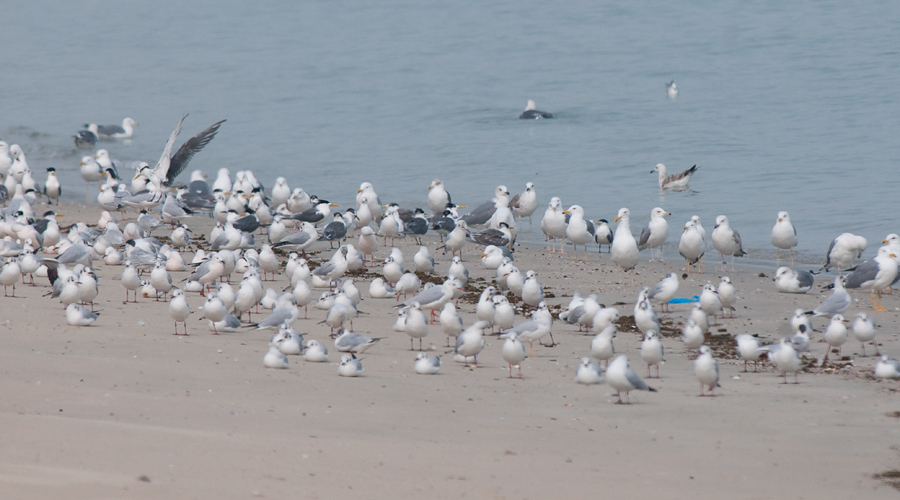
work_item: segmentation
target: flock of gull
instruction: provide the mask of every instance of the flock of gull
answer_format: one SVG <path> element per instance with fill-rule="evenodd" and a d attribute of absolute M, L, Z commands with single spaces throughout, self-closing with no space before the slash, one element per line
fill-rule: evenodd
<path fill-rule="evenodd" d="M 38 216 L 40 203 L 58 204 L 62 189 L 52 167 L 42 187 L 33 178 L 22 147 L 0 142 L 0 173 L 8 200 L 0 224 L 0 253 L 6 260 L 0 271 L 5 296 L 18 284 L 46 276 L 52 284 L 48 297 L 63 304 L 68 325 L 87 326 L 99 320 L 93 304 L 99 293 L 97 266 L 121 266 L 119 277 L 128 304 L 142 298 L 167 301 L 175 335 L 186 335 L 193 310 L 188 297 L 199 293 L 203 305 L 193 304 L 214 334 L 250 328 L 275 330 L 262 364 L 269 368 L 289 368 L 289 356 L 300 356 L 308 362 L 329 362 L 328 346 L 293 329 L 296 321 L 309 318 L 309 306 L 322 312 L 318 327 L 341 355 L 337 374 L 350 377 L 363 374 L 361 355 L 382 340 L 352 331 L 363 295 L 358 287 L 368 276 L 367 295 L 384 311 L 396 304 L 394 331 L 405 333 L 417 354 L 411 368 L 422 375 L 441 371 L 441 358 L 421 349 L 432 328 L 441 330 L 456 361 L 476 368 L 488 334 L 499 335 L 509 377 L 522 376 L 522 363 L 549 337 L 555 320 L 595 334 L 573 380 L 582 384 L 608 383 L 620 397 L 635 390 L 654 391 L 613 346 L 622 310 L 600 304 L 595 295 L 576 294 L 554 319 L 535 271 L 516 268 L 516 250 L 529 253 L 535 249 L 515 245 L 519 224 L 538 210 L 539 202 L 533 182 L 513 197 L 506 186 L 497 186 L 493 198 L 463 213 L 439 178 L 428 185 L 427 210 L 382 203 L 372 183 L 363 181 L 356 193 L 355 206 L 336 212 L 338 205 L 289 184 L 282 176 L 267 190 L 248 169 L 234 174 L 222 167 L 211 185 L 201 171 L 194 171 L 184 186 L 176 181 L 194 155 L 212 141 L 224 121 L 217 122 L 174 149 L 184 118 L 179 121 L 154 168 L 144 161 L 126 183 L 105 148 L 83 158 L 80 165 L 83 181 L 98 184 L 99 221 L 90 226 L 81 220 L 62 230 L 50 205 Z M 864 237 L 846 233 L 837 236 L 826 253 L 823 270 L 836 270 L 831 295 L 812 311 L 797 310 L 791 319 L 792 335 L 765 346 L 756 335 L 738 334 L 733 341 L 746 369 L 765 357 L 784 377 L 801 372 L 813 329 L 810 317 L 831 317 L 822 337 L 828 347 L 824 359 L 851 339 L 877 346 L 875 323 L 862 311 L 849 326 L 843 315 L 853 303 L 847 289 L 868 290 L 875 310 L 882 310 L 881 293 L 899 281 L 900 235 L 888 235 L 874 258 L 857 264 L 868 244 Z M 727 276 L 717 286 L 707 283 L 694 299 L 678 299 L 680 277 L 674 271 L 654 285 L 640 288 L 633 312 L 635 325 L 644 337 L 639 350 L 650 378 L 665 360 L 657 307 L 665 314 L 672 303 L 692 302 L 691 313 L 681 326 L 683 346 L 697 354 L 693 367 L 703 395 L 712 394 L 719 382 L 719 367 L 707 342 L 711 319 L 733 313 L 738 294 Z M 565 253 L 570 242 L 574 259 L 588 259 L 588 246 L 608 247 L 613 265 L 633 275 L 643 249 L 663 262 L 671 213 L 657 206 L 636 239 L 630 226 L 631 210 L 621 207 L 613 221 L 588 219 L 581 205 L 563 206 L 560 197 L 552 197 L 539 223 L 551 253 Z M 740 235 L 721 214 L 708 234 L 697 215 L 686 221 L 676 246 L 689 271 L 703 272 L 703 259 L 710 245 L 725 262 L 746 255 Z M 787 212 L 779 212 L 770 237 L 779 261 L 773 287 L 780 293 L 807 293 L 815 283 L 814 273 L 792 268 L 797 233 Z M 478 248 L 479 265 L 493 275 L 492 284 L 482 289 L 472 312 L 458 304 L 471 285 L 463 251 L 467 245 Z M 131 138 L 137 122 L 127 117 L 120 126 L 88 125 L 75 136 L 77 146 L 94 148 L 100 142 Z M 661 190 L 685 190 L 698 166 L 670 175 L 663 164 L 656 165 Z M 900 362 L 883 355 L 874 370 L 878 378 L 900 378 Z M 433 249 L 451 254 L 446 273 L 438 273 Z M 521 118 L 550 118 L 530 101 Z M 317 266 L 305 257 L 314 250 L 332 254 Z M 417 241 L 410 260 L 394 242 Z M 210 227 L 209 234 L 195 236 L 191 221 Z M 288 286 L 265 287 L 280 272 Z M 781 250 L 790 251 L 791 267 L 780 266 Z M 531 318 L 519 320 L 526 309 Z"/>

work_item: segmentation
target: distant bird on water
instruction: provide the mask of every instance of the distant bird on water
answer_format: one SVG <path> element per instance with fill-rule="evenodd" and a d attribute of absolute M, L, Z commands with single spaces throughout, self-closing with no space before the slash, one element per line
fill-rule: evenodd
<path fill-rule="evenodd" d="M 675 81 L 673 80 L 666 84 L 666 88 L 667 96 L 671 99 L 675 99 L 678 95 L 678 89 Z"/>
<path fill-rule="evenodd" d="M 650 173 L 658 172 L 659 176 L 659 186 L 661 190 L 683 191 L 688 189 L 688 184 L 692 176 L 699 168 L 696 164 L 683 172 L 670 175 L 667 175 L 667 171 L 666 166 L 662 163 L 658 163 Z"/>
<path fill-rule="evenodd" d="M 524 111 L 519 117 L 519 119 L 536 119 L 553 118 L 553 115 L 550 113 L 538 110 L 535 109 L 535 102 L 532 100 L 528 100 L 526 107 Z"/>

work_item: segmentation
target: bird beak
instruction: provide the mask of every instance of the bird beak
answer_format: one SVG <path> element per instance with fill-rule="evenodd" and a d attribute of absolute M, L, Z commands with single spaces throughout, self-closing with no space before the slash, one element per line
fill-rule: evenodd
<path fill-rule="evenodd" d="M 886 240 L 885 238 L 882 242 L 883 244 L 887 244 L 888 242 L 887 238 Z"/>
<path fill-rule="evenodd" d="M 563 214 L 567 214 L 570 212 L 567 210 L 565 210 L 561 213 Z"/>
<path fill-rule="evenodd" d="M 468 208 L 468 206 L 458 206 L 455 208 Z"/>
<path fill-rule="evenodd" d="M 64 215 L 59 213 L 58 213 L 54 216 L 57 217 L 64 217 Z"/>
<path fill-rule="evenodd" d="M 429 185 L 428 188 L 428 189 L 432 189 L 434 187 L 433 185 Z"/>
<path fill-rule="evenodd" d="M 340 207 L 341 205 L 333 203 L 329 203 L 329 206 L 334 207 Z"/>
<path fill-rule="evenodd" d="M 670 212 L 667 212 L 664 214 L 669 216 L 673 214 Z"/>
<path fill-rule="evenodd" d="M 357 193 L 360 193 L 364 191 L 362 189 L 358 189 Z"/>
<path fill-rule="evenodd" d="M 614 222 L 618 222 L 619 221 L 621 217 L 617 216 L 614 220 Z"/>

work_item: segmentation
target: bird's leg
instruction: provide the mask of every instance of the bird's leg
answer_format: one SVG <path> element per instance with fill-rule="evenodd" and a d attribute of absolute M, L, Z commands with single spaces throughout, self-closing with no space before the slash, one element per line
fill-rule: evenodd
<path fill-rule="evenodd" d="M 518 365 L 519 377 L 517 378 L 521 379 L 524 379 L 521 369 L 521 364 Z"/>
<path fill-rule="evenodd" d="M 530 343 L 529 341 L 530 350 L 530 354 L 532 358 L 536 358 L 535 357 L 533 350 L 533 341 L 531 341 Z"/>
<path fill-rule="evenodd" d="M 791 266 L 793 269 L 794 265 L 794 255 L 792 247 L 790 250 L 791 260 Z"/>
<path fill-rule="evenodd" d="M 876 356 L 881 356 L 880 351 L 879 351 L 877 342 L 873 340 L 872 342 L 876 349 Z"/>

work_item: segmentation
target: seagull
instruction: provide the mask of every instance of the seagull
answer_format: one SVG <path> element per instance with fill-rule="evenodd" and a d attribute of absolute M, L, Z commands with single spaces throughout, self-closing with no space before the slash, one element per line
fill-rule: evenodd
<path fill-rule="evenodd" d="M 693 220 L 687 222 L 679 242 L 679 254 L 686 259 L 689 272 L 694 264 L 700 263 L 700 267 L 702 267 L 701 259 L 705 253 L 705 240 Z M 702 269 L 698 269 L 698 273 L 702 273 Z"/>
<path fill-rule="evenodd" d="M 215 335 L 218 335 L 218 329 L 217 324 L 225 319 L 227 312 L 224 302 L 219 298 L 217 293 L 213 292 L 208 294 L 207 299 L 203 307 L 203 314 L 200 318 L 205 318 L 209 320 L 211 324 Z"/>
<path fill-rule="evenodd" d="M 498 229 L 487 229 L 479 233 L 475 233 L 471 235 L 471 239 L 475 242 L 485 246 L 494 246 L 501 247 L 505 246 L 511 248 L 514 241 L 514 238 L 510 230 L 515 228 L 509 226 L 506 222 L 501 222 Z"/>
<path fill-rule="evenodd" d="M 436 356 L 433 357 L 424 352 L 418 352 L 414 367 L 414 371 L 418 374 L 435 374 L 439 373 L 441 364 L 440 358 Z"/>
<path fill-rule="evenodd" d="M 335 255 L 333 259 L 324 263 L 312 271 L 312 276 L 321 278 L 325 280 L 329 283 L 344 275 L 348 267 L 347 257 L 348 249 L 344 244 Z"/>
<path fill-rule="evenodd" d="M 473 324 L 464 330 L 458 335 L 455 348 L 455 353 L 465 358 L 465 362 L 468 362 L 469 358 L 473 358 L 472 368 L 477 366 L 477 356 L 483 349 L 485 345 L 485 341 L 483 337 L 483 330 L 491 325 L 486 321 L 478 321 Z"/>
<path fill-rule="evenodd" d="M 665 217 L 672 214 L 657 206 L 651 211 L 650 220 L 646 226 L 642 230 L 639 240 L 639 250 L 649 248 L 651 253 L 651 262 L 653 259 L 653 248 L 659 248 L 660 252 L 660 261 L 664 261 L 663 254 L 663 245 L 667 239 L 669 227 Z"/>
<path fill-rule="evenodd" d="M 301 252 L 305 254 L 305 250 L 317 241 L 318 237 L 314 224 L 305 221 L 300 223 L 300 229 L 298 232 L 289 234 L 285 236 L 278 242 L 273 244 L 271 248 L 291 252 Z"/>
<path fill-rule="evenodd" d="M 900 360 L 890 358 L 883 354 L 875 367 L 874 372 L 875 377 L 883 379 L 893 379 L 900 378 Z"/>
<path fill-rule="evenodd" d="M 536 103 L 532 100 L 528 100 L 525 110 L 519 117 L 519 119 L 544 119 L 553 118 L 552 114 L 547 112 L 541 111 L 535 109 Z"/>
<path fill-rule="evenodd" d="M 876 355 L 880 355 L 877 342 L 873 342 L 876 334 L 876 327 L 873 320 L 867 316 L 865 312 L 859 312 L 857 317 L 851 325 L 851 329 L 855 338 L 862 343 L 863 358 L 866 356 L 865 349 L 866 342 L 871 342 L 874 344 L 876 351 Z"/>
<path fill-rule="evenodd" d="M 688 184 L 692 176 L 697 170 L 699 166 L 695 165 L 683 172 L 670 175 L 667 175 L 667 171 L 666 166 L 662 163 L 658 163 L 650 173 L 658 172 L 659 176 L 659 186 L 661 190 L 683 191 L 688 189 Z"/>
<path fill-rule="evenodd" d="M 551 347 L 555 345 L 550 331 L 552 324 L 552 316 L 547 308 L 546 302 L 542 301 L 536 310 L 532 312 L 532 319 L 519 323 L 509 330 L 502 333 L 507 334 L 515 332 L 519 341 L 526 341 L 530 343 L 530 355 L 534 359 L 533 346 L 533 342 L 538 341 L 543 345 L 541 339 L 547 335 L 551 336 Z"/>
<path fill-rule="evenodd" d="M 726 265 L 725 260 L 726 255 L 732 256 L 732 273 L 734 270 L 734 257 L 743 257 L 747 253 L 743 250 L 740 234 L 730 227 L 727 216 L 723 215 L 719 215 L 716 219 L 716 224 L 711 236 L 713 247 L 721 254 L 723 265 L 723 271 Z"/>
<path fill-rule="evenodd" d="M 737 354 L 745 363 L 745 368 L 743 372 L 747 373 L 747 362 L 754 361 L 755 372 L 757 370 L 758 363 L 761 356 L 764 351 L 760 351 L 761 343 L 756 335 L 741 334 L 734 337 L 737 344 Z"/>
<path fill-rule="evenodd" d="M 586 385 L 600 384 L 603 380 L 601 366 L 587 357 L 582 357 L 579 365 L 577 366 L 576 371 L 575 382 Z"/>
<path fill-rule="evenodd" d="M 522 298 L 524 303 L 537 308 L 542 302 L 544 298 L 544 293 L 542 288 L 536 277 L 536 273 L 532 270 L 528 270 L 526 273 L 526 277 L 522 292 Z"/>
<path fill-rule="evenodd" d="M 737 299 L 734 287 L 729 277 L 723 276 L 716 291 L 721 302 L 722 310 L 729 309 L 729 317 L 733 317 L 735 310 L 733 306 Z"/>
<path fill-rule="evenodd" d="M 590 346 L 590 353 L 591 357 L 599 361 L 606 361 L 607 368 L 609 364 L 609 359 L 615 355 L 615 351 L 612 339 L 616 336 L 617 329 L 615 324 L 611 324 L 605 328 L 592 339 Z"/>
<path fill-rule="evenodd" d="M 302 335 L 294 330 L 287 324 L 282 324 L 278 331 L 273 337 L 273 342 L 280 339 L 280 342 L 276 342 L 280 351 L 287 355 L 299 355 L 303 353 L 303 335 Z"/>
<path fill-rule="evenodd" d="M 176 288 L 172 293 L 172 297 L 169 305 L 168 312 L 173 319 L 175 324 L 175 335 L 178 335 L 177 324 L 180 322 L 184 324 L 184 335 L 187 335 L 187 325 L 186 321 L 191 313 L 190 309 L 183 291 L 180 289 Z"/>
<path fill-rule="evenodd" d="M 450 202 L 451 204 L 451 197 L 444 187 L 443 182 L 439 179 L 435 178 L 429 186 L 428 202 L 428 206 L 432 213 L 441 213 Z"/>
<path fill-rule="evenodd" d="M 328 358 L 328 352 L 326 347 L 320 344 L 315 340 L 309 340 L 306 344 L 306 349 L 304 353 L 304 360 L 312 362 L 325 362 Z"/>
<path fill-rule="evenodd" d="M 864 237 L 848 233 L 842 233 L 833 240 L 830 245 L 826 254 L 826 261 L 823 267 L 824 270 L 828 270 L 834 267 L 840 272 L 850 267 L 855 258 L 860 258 L 867 246 L 867 241 Z M 887 244 L 887 241 L 882 242 Z"/>
<path fill-rule="evenodd" d="M 828 345 L 823 361 L 827 360 L 831 349 L 836 347 L 838 350 L 838 355 L 840 358 L 842 345 L 848 341 L 849 337 L 848 330 L 846 326 L 844 317 L 839 313 L 833 315 L 829 324 L 826 328 L 823 336 L 825 341 Z"/>
<path fill-rule="evenodd" d="M 527 357 L 524 346 L 518 339 L 516 333 L 513 331 L 506 334 L 506 340 L 502 346 L 501 355 L 504 360 L 508 363 L 509 370 L 509 374 L 508 378 L 513 378 L 512 373 L 512 369 L 513 365 L 518 366 L 519 372 L 519 379 L 523 378 L 521 370 L 521 362 Z"/>
<path fill-rule="evenodd" d="M 666 83 L 666 92 L 669 99 L 675 99 L 678 95 L 678 91 L 676 83 L 673 79 L 672 81 Z"/>
<path fill-rule="evenodd" d="M 866 261 L 857 266 L 856 270 L 846 279 L 845 288 L 858 288 L 870 291 L 874 311 L 885 311 L 881 303 L 882 291 L 894 281 L 898 274 L 897 255 L 891 251 L 890 246 L 881 246 L 878 251 L 875 258 Z M 878 305 L 875 304 L 875 296 L 876 292 L 879 298 Z"/>
<path fill-rule="evenodd" d="M 834 281 L 832 294 L 825 299 L 822 303 L 813 310 L 806 313 L 815 316 L 821 316 L 826 315 L 831 316 L 845 312 L 851 304 L 851 298 L 843 284 L 843 277 L 837 276 Z"/>
<path fill-rule="evenodd" d="M 625 271 L 634 269 L 638 261 L 638 245 L 632 234 L 630 227 L 630 210 L 627 208 L 621 208 L 618 212 L 618 214 L 614 221 L 619 223 L 616 229 L 614 239 L 611 246 L 612 261 Z"/>
<path fill-rule="evenodd" d="M 421 291 L 413 297 L 405 301 L 402 305 L 408 307 L 418 303 L 421 308 L 430 310 L 432 318 L 436 315 L 435 311 L 443 308 L 453 297 L 454 291 L 460 289 L 452 282 L 448 280 L 439 285 L 429 287 Z"/>
<path fill-rule="evenodd" d="M 682 329 L 682 336 L 681 338 L 685 346 L 690 349 L 699 348 L 705 341 L 703 328 L 698 324 L 695 318 L 690 317 Z"/>
<path fill-rule="evenodd" d="M 447 302 L 440 314 L 439 319 L 442 331 L 447 337 L 447 346 L 450 347 L 450 337 L 457 338 L 463 329 L 463 321 L 461 316 L 459 315 L 455 306 L 452 302 Z"/>
<path fill-rule="evenodd" d="M 780 257 L 779 252 L 781 249 L 790 250 L 791 258 L 791 264 L 793 267 L 793 249 L 798 243 L 796 230 L 790 220 L 789 214 L 785 211 L 779 212 L 771 236 L 771 242 L 776 248 L 776 265 L 780 265 Z"/>
<path fill-rule="evenodd" d="M 343 354 L 341 358 L 341 362 L 338 369 L 338 375 L 346 377 L 357 377 L 362 375 L 363 369 L 361 362 L 354 354 Z"/>
<path fill-rule="evenodd" d="M 134 128 L 140 124 L 129 116 L 123 119 L 122 125 L 110 125 L 84 124 L 85 128 L 94 132 L 101 139 L 128 139 L 132 137 L 134 132 Z"/>
<path fill-rule="evenodd" d="M 206 129 L 189 139 L 172 155 L 174 143 L 181 130 L 182 122 L 188 117 L 187 113 L 178 123 L 169 138 L 160 159 L 152 170 L 148 170 L 147 175 L 151 182 L 158 187 L 159 185 L 170 186 L 178 175 L 185 169 L 193 156 L 207 145 L 215 136 L 224 120 L 215 123 Z"/>
<path fill-rule="evenodd" d="M 88 129 L 84 129 L 77 132 L 74 136 L 74 141 L 77 148 L 86 149 L 94 147 L 97 143 L 99 138 L 95 132 Z"/>
<path fill-rule="evenodd" d="M 628 358 L 625 354 L 621 354 L 609 364 L 605 376 L 607 382 L 612 388 L 616 390 L 618 399 L 617 404 L 623 404 L 621 399 L 621 392 L 626 392 L 627 404 L 631 404 L 629 396 L 631 390 L 641 390 L 657 392 L 654 388 L 648 386 L 630 367 Z"/>
<path fill-rule="evenodd" d="M 778 268 L 774 279 L 776 290 L 782 293 L 805 293 L 814 285 L 814 277 L 811 273 L 801 270 L 794 270 L 785 266 Z"/>
<path fill-rule="evenodd" d="M 787 373 L 794 373 L 795 377 L 795 383 L 798 383 L 797 379 L 797 375 L 801 368 L 801 361 L 799 355 L 786 338 L 782 338 L 778 349 L 770 352 L 769 356 L 770 360 L 778 370 L 782 372 L 784 379 L 783 383 L 787 384 Z M 760 349 L 766 349 L 764 347 Z"/>
<path fill-rule="evenodd" d="M 356 333 L 350 332 L 347 328 L 342 328 L 339 335 L 335 338 L 334 343 L 336 349 L 340 352 L 351 352 L 357 354 L 362 354 L 380 340 L 380 338 L 372 338 Z"/>
<path fill-rule="evenodd" d="M 579 205 L 574 205 L 561 213 L 568 216 L 568 219 L 565 232 L 565 237 L 573 243 L 573 260 L 577 260 L 577 246 L 582 244 L 585 248 L 585 261 L 587 261 L 587 245 L 594 241 L 594 223 L 584 219 L 584 209 Z"/>
<path fill-rule="evenodd" d="M 276 369 L 286 369 L 290 366 L 288 364 L 288 359 L 286 355 L 280 351 L 277 345 L 273 343 L 270 343 L 268 351 L 264 357 L 263 363 L 265 367 Z"/>
<path fill-rule="evenodd" d="M 531 218 L 538 205 L 537 196 L 532 182 L 526 182 L 525 191 L 514 196 L 510 199 L 509 207 L 514 215 L 519 218 L 528 217 L 531 225 Z"/>
<path fill-rule="evenodd" d="M 640 353 L 648 368 L 648 378 L 653 378 L 651 374 L 651 367 L 655 365 L 657 368 L 657 374 L 656 378 L 660 378 L 659 374 L 660 364 L 665 362 L 664 355 L 664 349 L 655 330 L 648 330 L 645 334 L 641 347 Z"/>
<path fill-rule="evenodd" d="M 75 303 L 70 303 L 66 308 L 66 321 L 71 326 L 89 326 L 94 323 L 99 316 L 100 312 L 93 312 L 89 309 L 81 306 Z"/>
<path fill-rule="evenodd" d="M 699 348 L 700 354 L 694 361 L 694 368 L 695 374 L 700 382 L 701 388 L 701 394 L 698 396 L 713 396 L 712 393 L 716 387 L 720 387 L 719 382 L 719 369 L 717 361 L 713 357 L 710 349 L 708 345 L 703 345 Z M 704 389 L 709 386 L 709 394 L 705 394 Z"/>
<path fill-rule="evenodd" d="M 545 236 L 546 241 L 552 242 L 552 248 L 549 253 L 557 253 L 556 246 L 556 240 L 565 238 L 567 227 L 567 217 L 562 211 L 561 200 L 557 197 L 552 197 L 540 223 L 541 229 Z M 565 245 L 564 241 L 558 253 L 565 253 Z"/>
<path fill-rule="evenodd" d="M 699 304 L 704 313 L 708 316 L 715 316 L 722 310 L 723 305 L 715 287 L 710 283 L 708 283 L 703 286 L 700 296 Z"/>
<path fill-rule="evenodd" d="M 495 195 L 493 199 L 484 202 L 462 217 L 462 221 L 473 227 L 481 227 L 489 222 L 499 207 L 508 207 L 509 201 L 509 193 L 507 187 L 503 185 L 500 185 L 495 188 Z"/>

